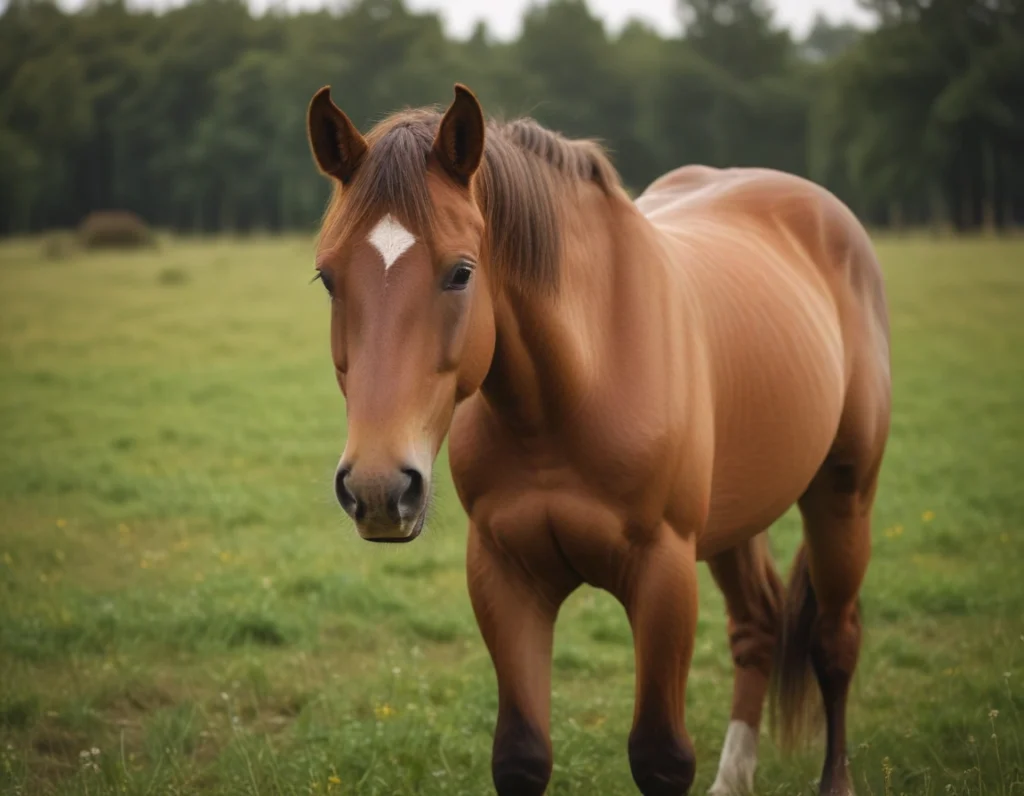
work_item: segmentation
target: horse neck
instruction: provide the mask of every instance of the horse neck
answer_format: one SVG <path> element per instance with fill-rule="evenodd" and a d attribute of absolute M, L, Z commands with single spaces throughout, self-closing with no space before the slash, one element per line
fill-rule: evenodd
<path fill-rule="evenodd" d="M 650 256 L 656 247 L 654 231 L 623 192 L 608 194 L 592 184 L 580 188 L 579 196 L 561 206 L 563 251 L 557 291 L 522 289 L 498 282 L 494 298 L 496 343 L 492 366 L 481 390 L 485 398 L 509 426 L 523 434 L 534 434 L 557 428 L 587 397 L 623 356 L 622 338 L 649 307 L 650 274 L 646 270 L 659 258 Z"/>

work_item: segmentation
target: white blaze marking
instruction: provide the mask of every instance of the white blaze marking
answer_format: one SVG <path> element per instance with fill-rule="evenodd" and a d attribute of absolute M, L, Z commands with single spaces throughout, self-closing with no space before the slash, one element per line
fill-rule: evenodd
<path fill-rule="evenodd" d="M 743 721 L 732 720 L 729 724 L 716 779 L 709 792 L 710 796 L 736 796 L 753 793 L 754 774 L 757 763 L 757 736 L 755 730 Z"/>
<path fill-rule="evenodd" d="M 416 242 L 416 238 L 389 214 L 381 219 L 369 235 L 368 240 L 379 252 L 384 262 L 386 271 Z"/>

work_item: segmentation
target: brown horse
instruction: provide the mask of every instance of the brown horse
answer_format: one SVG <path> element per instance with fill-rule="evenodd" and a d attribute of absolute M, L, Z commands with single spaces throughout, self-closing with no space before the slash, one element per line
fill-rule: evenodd
<path fill-rule="evenodd" d="M 890 393 L 888 325 L 881 273 L 866 232 L 846 207 L 826 191 L 802 179 L 769 170 L 683 168 L 659 178 L 634 203 L 596 143 L 567 140 L 529 120 L 487 124 L 474 94 L 460 85 L 446 113 L 415 109 L 390 116 L 364 138 L 322 88 L 308 107 L 308 132 L 315 161 L 337 186 L 322 225 L 316 268 L 333 301 L 331 341 L 335 372 L 347 405 L 348 439 L 334 481 L 338 500 L 367 541 L 409 542 L 422 531 L 433 462 L 447 433 L 451 471 L 469 522 L 467 565 L 470 600 L 497 673 L 499 704 L 492 759 L 493 782 L 501 795 L 543 793 L 552 770 L 549 711 L 553 627 L 560 605 L 582 582 L 607 590 L 623 603 L 635 637 L 635 712 L 627 750 L 634 780 L 643 794 L 686 794 L 695 776 L 695 755 L 684 725 L 684 698 L 697 618 L 697 561 L 706 561 L 725 596 L 735 674 L 732 712 L 713 794 L 736 794 L 752 786 L 762 708 L 774 671 L 784 739 L 795 732 L 813 670 L 823 698 L 828 733 L 821 792 L 851 793 L 846 756 L 845 704 L 860 645 L 858 594 L 869 559 L 871 509 L 889 427 Z M 764 531 L 795 502 L 803 515 L 804 535 L 788 589 L 783 589 L 767 551 Z"/>

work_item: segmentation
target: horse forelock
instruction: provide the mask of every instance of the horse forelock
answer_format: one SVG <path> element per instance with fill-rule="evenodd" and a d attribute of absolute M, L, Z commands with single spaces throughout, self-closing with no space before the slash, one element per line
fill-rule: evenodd
<path fill-rule="evenodd" d="M 608 194 L 620 186 L 619 176 L 599 144 L 591 140 L 570 140 L 527 118 L 508 122 L 488 121 L 484 158 L 476 178 L 477 198 L 486 221 L 485 243 L 489 260 L 501 281 L 524 291 L 556 288 L 562 251 L 561 216 L 566 201 L 581 184 L 595 184 Z M 368 149 L 350 186 L 335 185 L 334 194 L 325 212 L 320 237 L 343 240 L 359 226 L 373 223 L 389 213 L 421 239 L 430 241 L 433 213 L 427 182 L 427 161 L 443 114 L 433 109 L 415 109 L 398 112 L 376 125 L 366 137 Z"/>

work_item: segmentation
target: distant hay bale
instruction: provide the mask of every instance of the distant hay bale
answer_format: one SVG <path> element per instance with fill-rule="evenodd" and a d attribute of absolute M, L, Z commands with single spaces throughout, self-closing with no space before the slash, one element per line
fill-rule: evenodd
<path fill-rule="evenodd" d="M 137 215 L 128 211 L 95 211 L 86 216 L 79 225 L 78 236 L 80 244 L 86 249 L 109 248 L 134 248 L 155 245 L 155 236 L 147 224 Z"/>

